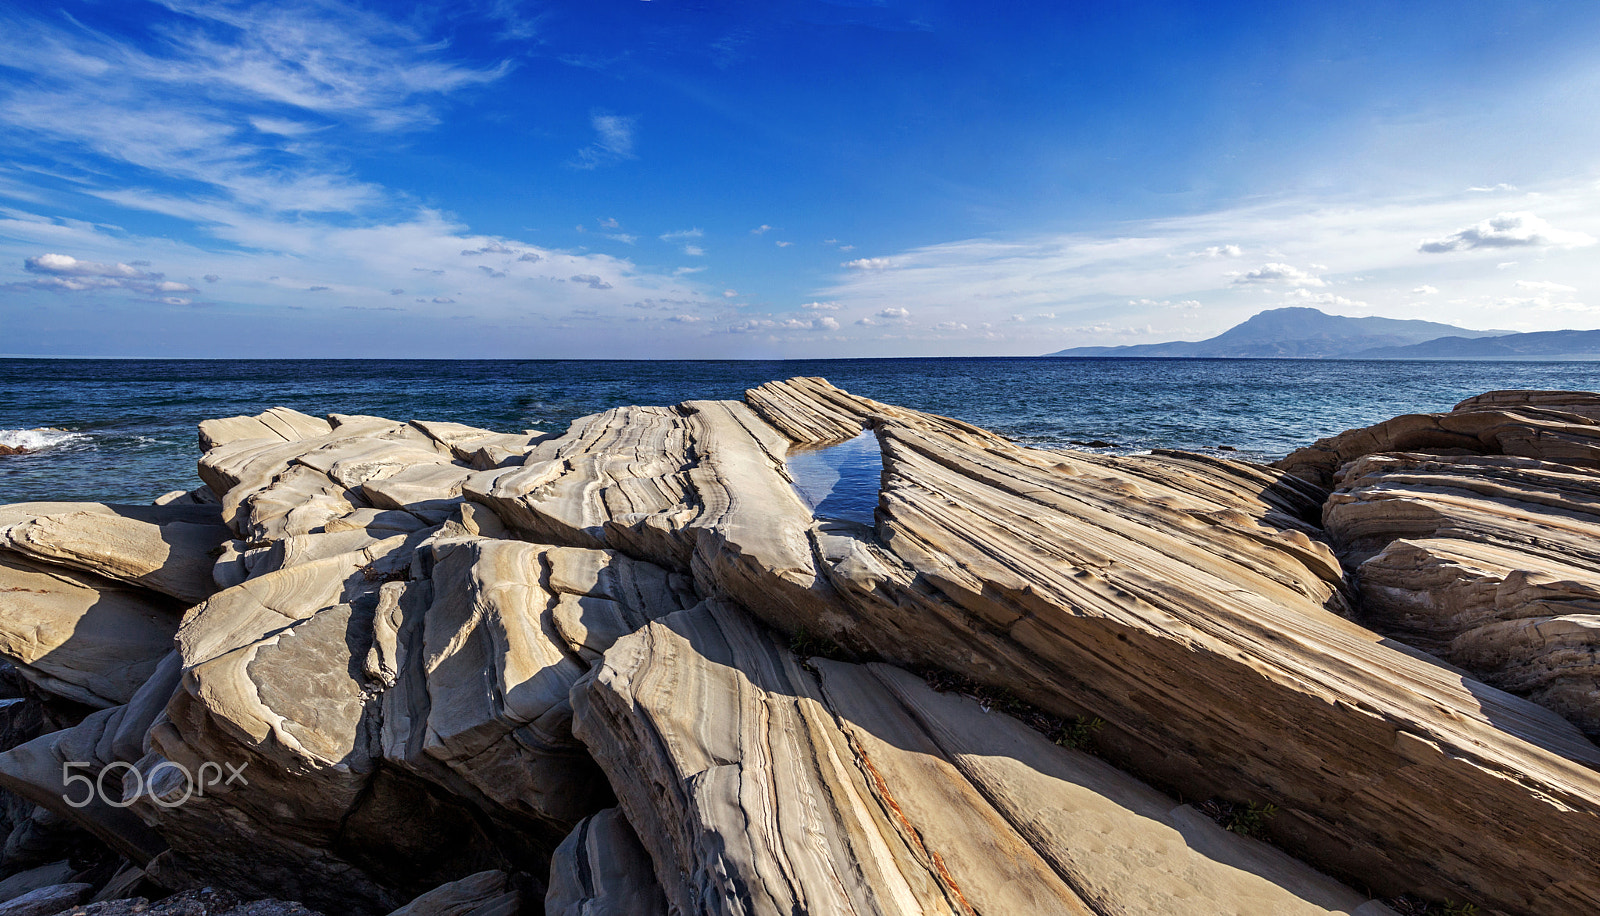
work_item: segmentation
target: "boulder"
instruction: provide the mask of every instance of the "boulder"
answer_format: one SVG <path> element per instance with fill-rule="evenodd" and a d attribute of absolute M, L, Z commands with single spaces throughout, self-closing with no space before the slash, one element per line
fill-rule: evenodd
<path fill-rule="evenodd" d="M 255 439 L 275 439 L 279 441 L 293 441 L 327 434 L 333 428 L 330 422 L 283 407 L 276 407 L 252 417 L 246 416 L 206 420 L 199 423 L 199 442 L 203 452 L 240 440 Z"/>
<path fill-rule="evenodd" d="M 1502 456 L 1446 458 L 1404 453 L 1366 456 L 1346 465 L 1325 510 L 1326 527 L 1359 575 L 1365 621 L 1375 629 L 1436 654 L 1493 685 L 1528 698 L 1559 713 L 1592 736 L 1600 736 L 1600 471 L 1535 460 Z"/>
<path fill-rule="evenodd" d="M 1427 452 L 1439 454 L 1481 454 L 1525 457 L 1600 468 L 1600 394 L 1580 392 L 1496 391 L 1464 400 L 1448 413 L 1405 415 L 1320 440 L 1283 458 L 1274 465 L 1323 488 L 1331 488 L 1341 466 L 1364 455 L 1388 452 Z"/>
<path fill-rule="evenodd" d="M 522 893 L 508 875 L 498 870 L 488 870 L 443 885 L 416 898 L 406 905 L 393 911 L 389 916 L 516 916 L 523 911 Z"/>
<path fill-rule="evenodd" d="M 667 902 L 654 875 L 650 858 L 620 809 L 608 808 L 583 820 L 557 849 L 551 863 L 549 889 L 545 899 L 545 916 L 664 916 L 668 913 Z"/>
<path fill-rule="evenodd" d="M 63 860 L 16 873 L 0 881 L 0 903 L 6 902 L 38 889 L 70 882 L 77 872 L 69 861 Z"/>
<path fill-rule="evenodd" d="M 56 916 L 66 910 L 86 900 L 92 895 L 94 885 L 83 883 L 69 883 L 43 887 L 0 904 L 0 916 Z"/>
<path fill-rule="evenodd" d="M 127 703 L 171 648 L 184 605 L 172 599 L 61 566 L 44 563 L 0 549 L 0 589 L 5 611 L 0 617 L 0 654 L 18 663 L 18 671 L 44 691 L 97 709 Z"/>
<path fill-rule="evenodd" d="M 0 549 L 35 561 L 68 567 L 156 591 L 192 606 L 217 590 L 211 574 L 215 550 L 232 536 L 215 506 L 177 505 L 154 507 L 127 507 L 92 504 L 71 512 L 50 512 L 0 528 Z"/>

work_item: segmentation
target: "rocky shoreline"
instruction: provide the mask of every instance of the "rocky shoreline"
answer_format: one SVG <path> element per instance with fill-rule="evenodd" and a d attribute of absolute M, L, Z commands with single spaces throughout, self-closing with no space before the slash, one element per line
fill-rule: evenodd
<path fill-rule="evenodd" d="M 565 433 L 494 433 L 453 423 L 272 411 L 200 424 L 202 489 L 142 506 L 36 502 L 0 508 L 0 740 L 7 840 L 0 861 L 0 913 L 436 914 L 1143 913 L 1594 913 L 1600 909 L 1600 503 L 1600 394 L 1493 391 L 1443 414 L 1406 416 L 1314 443 L 1271 467 L 1169 450 L 1132 458 L 1024 448 L 971 424 L 871 401 L 810 377 L 754 387 L 743 400 L 620 408 L 577 420 Z M 785 458 L 866 432 L 883 455 L 875 526 L 818 516 L 792 484 Z"/>

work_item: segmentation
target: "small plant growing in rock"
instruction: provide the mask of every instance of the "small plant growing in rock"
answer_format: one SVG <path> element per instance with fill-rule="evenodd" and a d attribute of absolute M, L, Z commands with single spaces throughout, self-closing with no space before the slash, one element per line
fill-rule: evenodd
<path fill-rule="evenodd" d="M 1452 900 L 1447 900 L 1442 903 L 1435 901 L 1429 901 L 1411 894 L 1406 894 L 1382 901 L 1401 916 L 1476 916 L 1480 911 L 1476 905 L 1469 903 L 1457 903 Z"/>
<path fill-rule="evenodd" d="M 1064 721 L 1053 741 L 1058 746 L 1080 751 L 1088 751 L 1092 746 L 1094 736 L 1104 725 L 1104 721 L 1099 718 L 1073 717 Z"/>
<path fill-rule="evenodd" d="M 1268 823 L 1277 813 L 1276 805 L 1249 803 L 1235 807 L 1223 824 L 1226 829 L 1247 837 L 1260 838 L 1263 834 Z"/>

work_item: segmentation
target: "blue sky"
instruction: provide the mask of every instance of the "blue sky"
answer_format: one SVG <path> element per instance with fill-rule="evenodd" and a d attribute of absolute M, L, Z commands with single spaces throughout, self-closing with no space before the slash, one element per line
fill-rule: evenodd
<path fill-rule="evenodd" d="M 1265 308 L 1305 304 L 1338 314 L 1426 318 L 1472 327 L 1537 330 L 1600 325 L 1600 5 L 1592 2 L 1192 3 L 903 3 L 896 0 L 781 0 L 763 5 L 673 0 L 460 0 L 447 4 L 73 0 L 0 6 L 0 355 L 710 358 L 1036 354 L 1071 346 L 1208 337 Z"/>

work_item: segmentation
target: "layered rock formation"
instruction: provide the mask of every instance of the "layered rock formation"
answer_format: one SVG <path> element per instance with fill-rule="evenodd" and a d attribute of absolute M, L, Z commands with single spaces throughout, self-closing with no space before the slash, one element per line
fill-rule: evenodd
<path fill-rule="evenodd" d="M 87 832 L 107 865 L 61 873 L 105 894 L 220 885 L 253 897 L 292 898 L 330 914 L 975 913 L 1386 913 L 1376 895 L 1473 902 L 1487 912 L 1588 913 L 1600 907 L 1600 751 L 1572 725 L 1597 731 L 1590 642 L 1600 589 L 1594 536 L 1600 395 L 1492 392 L 1440 417 L 1408 418 L 1320 442 L 1273 468 L 1170 451 L 1128 459 L 1027 449 L 965 423 L 864 399 L 812 378 L 752 388 L 744 400 L 621 408 L 576 421 L 565 434 L 500 434 L 449 423 L 273 411 L 201 424 L 203 491 L 168 494 L 154 508 L 44 503 L 0 508 L 0 647 L 33 692 L 15 702 L 54 711 L 0 757 L 0 785 Z M 866 432 L 883 451 L 875 526 L 817 516 L 790 483 L 785 457 Z M 106 776 L 80 807 L 74 771 Z"/>
<path fill-rule="evenodd" d="M 1393 432 L 1400 421 L 1346 433 L 1288 457 L 1282 464 L 1300 473 L 1332 451 L 1345 461 L 1324 512 L 1324 524 L 1359 579 L 1366 623 L 1465 668 L 1488 683 L 1529 698 L 1565 716 L 1591 736 L 1600 735 L 1600 471 L 1595 460 L 1600 443 L 1600 395 L 1571 392 L 1492 392 L 1463 402 L 1451 413 L 1424 418 L 1437 427 L 1477 424 L 1492 416 L 1494 435 L 1480 438 L 1477 454 L 1454 448 L 1417 451 L 1423 444 Z M 1526 421 L 1519 428 L 1503 421 L 1510 414 Z"/>

